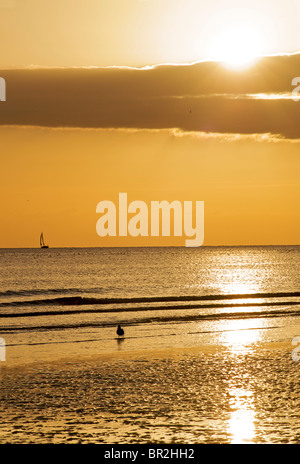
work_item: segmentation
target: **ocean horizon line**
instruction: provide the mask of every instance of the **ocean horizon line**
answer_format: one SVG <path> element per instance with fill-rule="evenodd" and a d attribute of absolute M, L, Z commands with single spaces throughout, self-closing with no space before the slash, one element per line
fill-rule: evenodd
<path fill-rule="evenodd" d="M 115 249 L 134 248 L 132 249 L 149 248 L 180 248 L 184 249 L 188 248 L 184 245 L 168 245 L 170 246 L 162 245 L 152 245 L 147 246 L 143 245 L 144 246 L 49 246 L 48 251 L 55 249 Z M 204 245 L 197 247 L 188 247 L 192 249 L 209 248 L 230 248 L 249 247 L 253 248 L 270 247 L 299 247 L 300 243 L 298 244 L 242 244 L 234 245 L 226 244 L 208 245 Z M 34 247 L 0 247 L 0 250 L 31 250 L 40 249 L 39 245 Z"/>

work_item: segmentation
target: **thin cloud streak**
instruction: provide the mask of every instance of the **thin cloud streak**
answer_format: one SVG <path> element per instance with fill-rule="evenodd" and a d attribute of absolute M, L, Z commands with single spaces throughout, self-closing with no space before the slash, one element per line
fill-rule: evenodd
<path fill-rule="evenodd" d="M 227 99 L 232 99 L 236 100 L 239 99 L 243 100 L 244 99 L 267 100 L 294 100 L 295 96 L 291 93 L 268 93 L 246 94 L 221 94 L 223 93 L 216 94 L 212 94 L 204 95 L 206 94 L 192 95 L 194 96 L 188 95 L 177 95 L 157 97 L 152 98 L 170 98 L 179 99 L 192 98 L 196 99 L 211 98 L 215 98 L 215 97 Z"/>
<path fill-rule="evenodd" d="M 222 61 L 207 58 L 206 59 L 196 60 L 189 62 L 170 62 L 151 64 L 140 66 L 111 65 L 105 66 L 89 65 L 91 66 L 56 66 L 33 64 L 28 65 L 21 67 L 5 67 L 0 69 L 4 70 L 9 70 L 13 69 L 17 70 L 32 69 L 44 69 L 55 70 L 61 69 L 65 70 L 70 69 L 118 69 L 137 70 L 142 71 L 154 69 L 161 67 L 168 66 L 172 66 L 176 67 L 181 66 L 192 66 L 203 63 L 215 63 L 222 66 Z M 299 55 L 300 51 L 294 51 L 296 52 L 281 53 L 265 54 L 257 57 L 258 60 L 262 60 L 266 58 L 275 57 L 291 57 Z"/>
<path fill-rule="evenodd" d="M 165 134 L 175 138 L 190 138 L 202 140 L 218 140 L 221 142 L 239 142 L 241 141 L 269 143 L 300 143 L 300 139 L 288 139 L 283 137 L 279 134 L 263 133 L 259 134 L 221 133 L 194 131 L 186 131 L 176 127 L 167 129 L 128 128 L 124 127 L 116 128 L 111 127 L 105 128 L 94 128 L 72 127 L 51 127 L 36 125 L 1 125 L 0 129 L 9 130 L 19 129 L 24 131 L 33 130 L 56 132 L 76 132 L 99 133 L 116 133 L 133 134 Z"/>

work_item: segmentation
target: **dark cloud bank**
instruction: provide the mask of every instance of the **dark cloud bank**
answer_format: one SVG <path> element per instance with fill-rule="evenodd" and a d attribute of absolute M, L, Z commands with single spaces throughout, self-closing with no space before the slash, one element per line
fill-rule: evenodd
<path fill-rule="evenodd" d="M 186 131 L 203 131 L 225 133 L 268 133 L 279 134 L 288 138 L 300 138 L 300 101 L 296 102 L 291 99 L 259 99 L 249 98 L 248 94 L 271 93 L 289 93 L 293 90 L 292 79 L 300 74 L 300 54 L 265 57 L 255 66 L 243 71 L 231 71 L 214 62 L 203 62 L 190 65 L 165 65 L 143 70 L 122 68 L 87 68 L 49 69 L 45 68 L 0 70 L 0 76 L 5 78 L 7 89 L 6 102 L 0 103 L 0 125 L 34 125 L 50 127 L 118 128 L 145 128 L 152 129 L 179 128 Z"/>

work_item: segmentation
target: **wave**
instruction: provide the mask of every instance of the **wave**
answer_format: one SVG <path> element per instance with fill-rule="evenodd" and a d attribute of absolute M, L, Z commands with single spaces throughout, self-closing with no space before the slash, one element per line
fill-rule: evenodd
<path fill-rule="evenodd" d="M 269 298 L 279 298 L 298 297 L 300 296 L 300 292 L 274 292 L 270 293 L 258 293 L 236 294 L 228 294 L 206 295 L 196 296 L 198 295 L 174 296 L 146 297 L 118 297 L 114 298 L 110 297 L 92 298 L 79 296 L 51 298 L 34 300 L 23 300 L 0 303 L 0 307 L 15 306 L 25 306 L 64 305 L 72 305 L 76 306 L 83 305 L 102 305 L 117 304 L 140 303 L 145 303 L 154 302 L 158 303 L 163 302 L 168 303 L 186 301 L 184 302 L 195 301 L 208 301 L 223 300 L 246 299 Z M 48 292 L 62 292 L 59 289 L 46 290 Z M 67 289 L 68 293 L 73 289 Z M 95 290 L 90 289 L 91 292 Z M 41 292 L 38 289 L 37 292 Z"/>
<path fill-rule="evenodd" d="M 173 305 L 164 306 L 166 305 L 141 307 L 126 307 L 98 309 L 81 309 L 67 310 L 37 311 L 13 313 L 0 313 L 0 318 L 40 317 L 41 316 L 55 316 L 62 315 L 60 316 L 79 314 L 92 314 L 130 312 L 140 312 L 164 310 L 203 309 L 217 309 L 221 308 L 244 307 L 283 306 L 289 306 L 300 305 L 300 301 L 287 301 L 281 302 L 263 302 L 239 303 L 217 304 L 177 305 L 171 306 Z"/>
<path fill-rule="evenodd" d="M 257 311 L 222 313 L 214 314 L 182 315 L 156 316 L 137 319 L 127 321 L 123 325 L 129 326 L 157 322 L 172 323 L 202 321 L 209 321 L 237 319 L 275 318 L 288 316 L 299 317 L 300 315 L 300 311 L 284 310 L 278 311 Z M 103 322 L 69 322 L 60 324 L 44 325 L 17 327 L 5 327 L 1 328 L 1 332 L 11 333 L 23 331 L 41 331 L 86 328 L 95 328 L 116 327 L 116 322 Z"/>
<path fill-rule="evenodd" d="M 61 288 L 39 289 L 34 289 L 28 290 L 28 289 L 0 291 L 0 297 L 19 296 L 43 295 L 60 294 L 72 294 L 76 293 L 77 294 L 81 292 L 86 293 L 98 293 L 105 290 L 101 286 L 96 288 L 79 289 L 77 288 Z"/>

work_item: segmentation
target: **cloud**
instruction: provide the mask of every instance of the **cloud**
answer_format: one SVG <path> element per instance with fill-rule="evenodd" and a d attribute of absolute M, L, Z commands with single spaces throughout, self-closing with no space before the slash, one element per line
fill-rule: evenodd
<path fill-rule="evenodd" d="M 190 132 L 236 134 L 276 134 L 289 138 L 300 139 L 300 104 L 287 97 L 292 90 L 291 80 L 300 73 L 300 54 L 264 58 L 254 67 L 243 72 L 234 72 L 223 68 L 216 62 L 203 62 L 190 65 L 169 65 L 153 67 L 141 70 L 129 68 L 53 68 L 13 69 L 0 71 L 0 75 L 5 78 L 7 89 L 6 102 L 0 107 L 0 125 L 32 125 L 52 127 L 167 129 L 177 128 L 182 131 Z"/>

